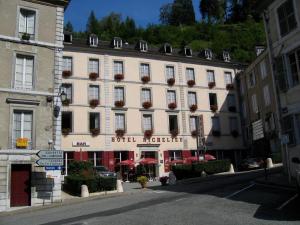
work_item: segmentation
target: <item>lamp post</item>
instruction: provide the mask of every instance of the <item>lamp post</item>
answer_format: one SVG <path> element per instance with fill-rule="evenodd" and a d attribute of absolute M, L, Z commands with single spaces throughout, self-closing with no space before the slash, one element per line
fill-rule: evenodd
<path fill-rule="evenodd" d="M 58 98 L 56 98 L 56 101 L 54 106 L 54 110 L 53 114 L 54 112 L 54 117 L 57 118 L 58 118 L 60 111 L 60 106 L 57 105 Z M 61 97 L 60 98 L 62 102 L 67 100 L 67 95 L 60 87 L 59 92 L 57 97 Z"/>
<path fill-rule="evenodd" d="M 203 150 L 202 159 L 205 159 L 205 153 L 206 149 L 205 142 L 205 138 L 202 130 L 200 126 L 200 118 L 198 115 L 196 118 L 196 127 L 197 133 L 196 137 L 197 145 L 197 149 L 198 161 L 202 160 L 201 159 L 200 152 L 201 151 L 200 148 L 201 146 Z"/>

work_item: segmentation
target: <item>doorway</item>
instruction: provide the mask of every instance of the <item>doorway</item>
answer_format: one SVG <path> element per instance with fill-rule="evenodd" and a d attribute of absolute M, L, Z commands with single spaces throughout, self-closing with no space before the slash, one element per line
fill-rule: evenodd
<path fill-rule="evenodd" d="M 31 202 L 31 165 L 29 164 L 23 164 L 25 165 L 19 164 L 14 164 L 12 165 L 11 166 L 11 194 L 10 203 L 11 207 L 22 206 L 30 206 Z"/>

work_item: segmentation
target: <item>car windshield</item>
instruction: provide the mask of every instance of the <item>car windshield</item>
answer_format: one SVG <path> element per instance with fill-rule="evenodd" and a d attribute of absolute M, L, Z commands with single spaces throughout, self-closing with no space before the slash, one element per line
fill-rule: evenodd
<path fill-rule="evenodd" d="M 103 166 L 98 166 L 100 167 L 95 167 L 96 171 L 99 172 L 107 172 L 108 170 Z"/>

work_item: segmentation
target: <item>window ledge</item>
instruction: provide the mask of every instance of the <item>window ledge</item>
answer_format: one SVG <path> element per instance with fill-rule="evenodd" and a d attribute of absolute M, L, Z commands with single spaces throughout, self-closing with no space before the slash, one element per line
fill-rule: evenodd
<path fill-rule="evenodd" d="M 7 98 L 6 101 L 9 104 L 18 104 L 33 105 L 40 105 L 40 101 L 38 100 L 31 100 L 21 99 Z"/>
<path fill-rule="evenodd" d="M 127 111 L 128 109 L 129 108 L 119 107 L 112 107 L 111 110 L 118 111 Z"/>
<path fill-rule="evenodd" d="M 139 109 L 139 111 L 145 111 L 150 112 L 154 112 L 154 109 L 147 109 L 141 108 L 143 109 Z"/>
<path fill-rule="evenodd" d="M 179 113 L 179 110 L 174 110 L 168 109 L 164 111 L 167 111 L 165 112 L 172 113 Z"/>

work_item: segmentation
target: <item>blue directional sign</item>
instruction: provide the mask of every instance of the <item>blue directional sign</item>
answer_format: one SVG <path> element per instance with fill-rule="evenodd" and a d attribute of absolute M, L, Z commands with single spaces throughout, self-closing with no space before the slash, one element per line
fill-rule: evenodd
<path fill-rule="evenodd" d="M 46 165 L 45 170 L 49 170 L 47 171 L 51 170 L 49 171 L 54 170 L 61 170 L 61 166 L 47 166 Z"/>
<path fill-rule="evenodd" d="M 63 166 L 63 159 L 39 159 L 36 163 L 40 166 L 46 166 L 44 167 L 51 166 L 49 167 L 54 166 Z"/>
<path fill-rule="evenodd" d="M 63 157 L 63 151 L 59 150 L 42 150 L 37 153 L 37 154 L 40 158 L 53 159 L 62 159 Z"/>

